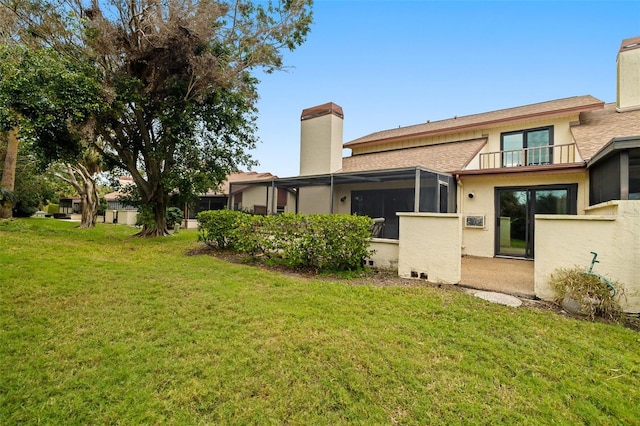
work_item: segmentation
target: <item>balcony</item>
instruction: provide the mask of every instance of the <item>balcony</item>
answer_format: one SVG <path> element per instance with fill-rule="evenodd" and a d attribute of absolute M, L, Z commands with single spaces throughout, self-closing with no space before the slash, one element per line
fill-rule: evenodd
<path fill-rule="evenodd" d="M 490 169 L 541 166 L 567 164 L 576 163 L 576 157 L 577 157 L 575 144 L 566 144 L 562 145 L 550 145 L 513 150 L 509 150 L 494 152 L 480 154 L 480 169 Z"/>

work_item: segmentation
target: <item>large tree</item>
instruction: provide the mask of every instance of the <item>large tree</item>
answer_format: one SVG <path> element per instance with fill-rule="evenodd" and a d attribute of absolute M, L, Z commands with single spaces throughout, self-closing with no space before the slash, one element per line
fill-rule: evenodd
<path fill-rule="evenodd" d="M 139 235 L 168 235 L 165 212 L 172 190 L 185 195 L 203 192 L 209 187 L 215 187 L 228 173 L 252 162 L 246 151 L 256 146 L 255 133 L 257 79 L 251 74 L 257 67 L 271 71 L 282 69 L 282 50 L 295 48 L 304 41 L 311 22 L 310 0 L 262 1 L 256 4 L 250 1 L 186 0 L 76 0 L 60 4 L 51 0 L 38 0 L 38 7 L 12 7 L 22 23 L 22 37 L 41 39 L 65 54 L 92 58 L 102 74 L 102 89 L 108 105 L 96 118 L 95 129 L 105 144 L 99 148 L 110 165 L 126 169 L 135 181 L 143 209 L 153 213 L 154 224 L 143 228 Z"/>
<path fill-rule="evenodd" d="M 0 126 L 8 136 L 8 146 L 2 178 L 2 186 L 12 191 L 11 180 L 15 178 L 15 165 L 17 161 L 17 135 L 28 145 L 22 150 L 30 153 L 42 169 L 52 162 L 61 161 L 66 163 L 67 176 L 60 176 L 75 187 L 82 200 L 82 219 L 80 227 L 94 227 L 98 204 L 96 186 L 93 177 L 100 164 L 100 159 L 96 157 L 94 147 L 100 143 L 94 131 L 95 118 L 103 102 L 95 68 L 92 62 L 69 58 L 50 48 L 27 48 L 14 44 L 0 45 Z"/>

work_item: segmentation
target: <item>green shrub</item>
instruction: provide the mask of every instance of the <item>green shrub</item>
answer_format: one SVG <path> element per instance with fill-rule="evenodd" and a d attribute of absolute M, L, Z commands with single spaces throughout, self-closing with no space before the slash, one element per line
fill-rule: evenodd
<path fill-rule="evenodd" d="M 363 260 L 371 254 L 369 247 L 372 222 L 370 218 L 346 215 L 305 215 L 288 213 L 268 216 L 252 215 L 234 211 L 221 210 L 203 212 L 198 215 L 199 227 L 199 240 L 211 246 L 222 248 L 230 248 L 254 256 L 259 254 L 280 263 L 297 268 L 311 268 L 317 270 L 353 270 L 361 268 Z"/>
<path fill-rule="evenodd" d="M 559 268 L 551 275 L 550 284 L 556 295 L 556 302 L 560 304 L 568 311 L 588 316 L 592 319 L 599 316 L 619 321 L 623 315 L 623 311 L 619 303 L 620 298 L 623 297 L 623 287 L 618 282 L 612 282 L 616 290 L 616 296 L 612 295 L 610 287 L 600 278 L 594 275 L 588 274 L 581 268 L 576 266 L 572 268 Z"/>
<path fill-rule="evenodd" d="M 52 215 L 58 213 L 59 213 L 59 206 L 60 205 L 51 203 L 47 207 L 47 214 Z"/>
<path fill-rule="evenodd" d="M 212 210 L 200 212 L 197 216 L 198 224 L 198 240 L 210 246 L 223 249 L 232 247 L 234 243 L 234 239 L 237 233 L 236 229 L 239 225 L 239 221 L 245 216 L 249 217 L 251 216 L 238 211 L 228 210 Z"/>
<path fill-rule="evenodd" d="M 16 201 L 16 197 L 14 192 L 6 188 L 2 187 L 0 187 L 0 204 L 6 204 L 4 203 L 10 204 L 15 202 Z"/>
<path fill-rule="evenodd" d="M 141 206 L 138 210 L 136 217 L 136 221 L 135 226 L 151 228 L 154 226 L 155 222 L 153 211 L 149 208 L 145 208 Z"/>
<path fill-rule="evenodd" d="M 183 211 L 179 208 L 175 207 L 170 207 L 166 209 L 166 217 L 167 227 L 171 229 L 175 227 L 176 224 L 180 224 L 184 219 L 184 215 Z"/>
<path fill-rule="evenodd" d="M 149 228 L 155 226 L 155 218 L 152 210 L 143 208 L 139 208 L 138 213 L 136 217 L 136 226 L 146 226 Z M 166 210 L 166 216 L 165 214 L 167 228 L 170 229 L 174 228 L 175 224 L 179 223 L 183 220 L 184 216 L 182 210 L 176 207 L 167 207 Z"/>
<path fill-rule="evenodd" d="M 105 213 L 108 207 L 108 203 L 106 199 L 105 198 L 101 196 L 99 199 L 99 203 L 97 213 L 99 215 L 105 215 Z"/>

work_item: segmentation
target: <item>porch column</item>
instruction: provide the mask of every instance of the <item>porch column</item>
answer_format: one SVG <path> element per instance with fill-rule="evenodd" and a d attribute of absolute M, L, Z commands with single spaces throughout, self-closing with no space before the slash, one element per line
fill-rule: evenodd
<path fill-rule="evenodd" d="M 229 191 L 227 205 L 228 210 L 232 210 L 233 204 L 233 199 L 232 201 L 233 195 L 233 189 L 232 191 L 233 184 L 231 183 L 229 183 Z"/>
<path fill-rule="evenodd" d="M 415 173 L 415 181 L 414 188 L 415 186 L 414 195 L 414 212 L 418 213 L 419 212 L 420 200 L 420 173 L 421 173 L 420 169 L 416 168 Z"/>
<path fill-rule="evenodd" d="M 271 192 L 272 196 L 271 203 L 271 214 L 275 214 L 276 212 L 275 205 L 276 195 L 276 191 L 275 182 L 273 179 L 271 182 Z"/>
<path fill-rule="evenodd" d="M 334 202 L 333 198 L 334 190 L 334 177 L 332 173 L 330 176 L 330 214 L 333 214 L 334 212 Z"/>
<path fill-rule="evenodd" d="M 620 151 L 620 200 L 629 200 L 629 185 L 630 181 L 629 176 L 629 151 Z"/>

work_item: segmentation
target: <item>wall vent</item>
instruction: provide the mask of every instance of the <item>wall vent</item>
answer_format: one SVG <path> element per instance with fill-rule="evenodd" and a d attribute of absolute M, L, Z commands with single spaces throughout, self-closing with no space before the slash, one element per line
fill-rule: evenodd
<path fill-rule="evenodd" d="M 465 217 L 465 227 L 470 228 L 485 228 L 485 216 L 483 215 L 470 215 Z"/>

